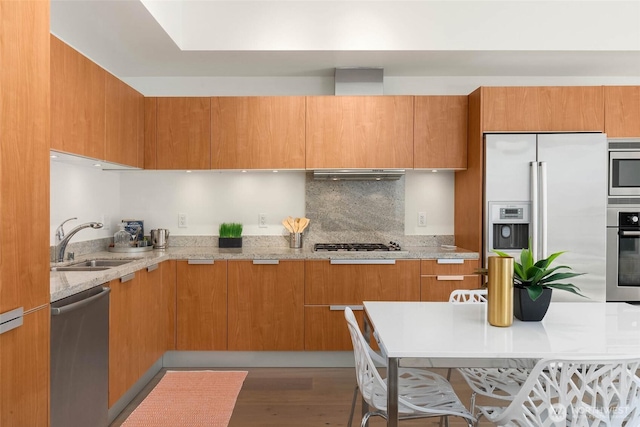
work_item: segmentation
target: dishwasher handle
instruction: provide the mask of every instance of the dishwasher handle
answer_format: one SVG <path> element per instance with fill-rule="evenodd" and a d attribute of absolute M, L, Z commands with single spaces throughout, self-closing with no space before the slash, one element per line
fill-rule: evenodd
<path fill-rule="evenodd" d="M 100 293 L 74 303 L 58 308 L 51 308 L 51 315 L 54 316 L 61 315 L 75 310 L 84 307 L 105 296 L 110 292 L 110 288 L 106 287 L 102 287 L 102 291 Z"/>

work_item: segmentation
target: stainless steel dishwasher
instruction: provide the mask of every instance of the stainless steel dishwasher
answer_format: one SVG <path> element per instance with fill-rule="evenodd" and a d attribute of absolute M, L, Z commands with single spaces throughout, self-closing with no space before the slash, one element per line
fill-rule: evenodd
<path fill-rule="evenodd" d="M 51 304 L 51 427 L 106 427 L 108 423 L 108 380 L 109 326 L 109 287 L 97 286 Z"/>

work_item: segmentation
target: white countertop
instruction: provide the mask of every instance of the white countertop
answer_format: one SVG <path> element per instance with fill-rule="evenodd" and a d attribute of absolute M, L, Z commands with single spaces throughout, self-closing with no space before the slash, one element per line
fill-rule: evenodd
<path fill-rule="evenodd" d="M 544 319 L 539 322 L 523 322 L 515 319 L 511 327 L 494 327 L 487 322 L 487 304 L 456 304 L 436 302 L 364 302 L 366 313 L 389 356 L 395 358 L 414 357 L 430 359 L 434 366 L 509 366 L 508 359 L 586 356 L 640 356 L 640 307 L 622 303 L 582 302 L 552 302 Z"/>
<path fill-rule="evenodd" d="M 169 249 L 129 254 L 106 252 L 99 252 L 80 257 L 74 262 L 89 259 L 119 259 L 130 258 L 136 261 L 105 270 L 86 272 L 50 272 L 50 284 L 51 302 L 53 302 L 92 287 L 97 286 L 160 262 L 171 259 L 181 260 L 196 259 L 230 260 L 253 259 L 305 260 L 340 259 L 430 259 L 447 258 L 478 259 L 478 253 L 469 251 L 463 249 L 447 250 L 440 247 L 408 247 L 401 251 L 314 252 L 312 247 L 307 248 L 295 249 L 280 247 L 247 247 L 232 249 L 227 249 L 207 246 L 169 247 Z M 67 265 L 69 262 L 50 265 Z"/>

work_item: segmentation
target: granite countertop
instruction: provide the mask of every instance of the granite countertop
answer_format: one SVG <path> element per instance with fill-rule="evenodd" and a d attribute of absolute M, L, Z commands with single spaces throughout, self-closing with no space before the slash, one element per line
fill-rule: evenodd
<path fill-rule="evenodd" d="M 129 263 L 104 270 L 92 271 L 50 272 L 50 283 L 51 303 L 95 286 L 97 286 L 166 260 L 208 259 L 221 260 L 258 259 L 302 260 L 312 259 L 316 260 L 329 259 L 432 259 L 445 258 L 478 259 L 480 254 L 459 248 L 447 249 L 437 246 L 422 246 L 420 247 L 405 247 L 401 251 L 347 252 L 314 252 L 312 248 L 293 249 L 282 247 L 248 247 L 233 249 L 227 249 L 215 247 L 178 247 L 131 254 L 105 252 L 97 252 L 78 258 L 75 262 L 92 259 L 133 259 Z M 69 265 L 65 263 L 52 263 L 51 267 Z"/>

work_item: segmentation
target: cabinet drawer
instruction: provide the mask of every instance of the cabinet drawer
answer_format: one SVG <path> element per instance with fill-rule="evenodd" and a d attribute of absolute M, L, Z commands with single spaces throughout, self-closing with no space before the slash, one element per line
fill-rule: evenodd
<path fill-rule="evenodd" d="M 452 291 L 458 289 L 476 289 L 480 287 L 480 276 L 476 275 L 470 276 L 427 276 L 421 278 L 421 301 L 441 301 L 445 302 L 449 300 L 449 297 Z"/>
<path fill-rule="evenodd" d="M 474 274 L 479 267 L 479 259 L 470 259 L 449 258 L 445 259 L 421 260 L 421 276 L 438 275 L 469 275 Z"/>
<path fill-rule="evenodd" d="M 420 262 L 416 260 L 398 260 L 393 264 L 344 264 L 336 265 L 327 260 L 305 262 L 305 304 L 309 305 L 350 304 L 361 304 L 365 300 L 378 300 L 415 301 L 419 299 L 419 288 Z"/>
<path fill-rule="evenodd" d="M 353 347 L 344 314 L 344 306 L 305 306 L 305 351 L 352 351 Z M 354 305 L 349 307 L 351 307 L 360 326 L 363 331 L 363 323 L 364 311 L 361 305 Z M 378 349 L 372 336 L 371 343 L 372 348 Z"/>

